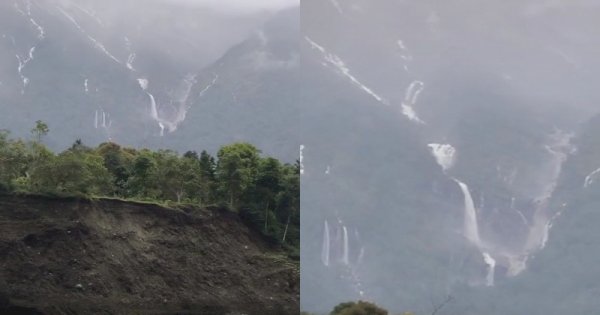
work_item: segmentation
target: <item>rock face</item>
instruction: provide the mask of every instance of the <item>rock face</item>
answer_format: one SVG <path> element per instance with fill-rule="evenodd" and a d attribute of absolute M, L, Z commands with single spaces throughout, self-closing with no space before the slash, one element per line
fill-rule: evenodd
<path fill-rule="evenodd" d="M 0 313 L 13 312 L 20 314 L 190 314 L 299 314 L 299 274 L 297 265 L 275 250 L 258 234 L 247 227 L 236 214 L 216 209 L 204 210 L 196 209 L 172 210 L 155 205 L 109 200 L 54 199 L 42 197 L 0 196 Z"/>

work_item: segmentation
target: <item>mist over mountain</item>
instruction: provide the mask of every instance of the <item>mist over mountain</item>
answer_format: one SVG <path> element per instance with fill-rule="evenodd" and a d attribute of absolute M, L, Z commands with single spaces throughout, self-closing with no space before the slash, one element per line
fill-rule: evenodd
<path fill-rule="evenodd" d="M 593 295 L 600 287 L 583 279 L 598 274 L 592 262 L 596 235 L 592 210 L 598 202 L 600 146 L 592 135 L 597 128 L 600 109 L 596 75 L 600 65 L 594 56 L 600 44 L 595 32 L 600 9 L 594 2 L 582 1 L 327 1 L 303 1 L 301 11 L 305 76 L 314 84 L 303 127 L 302 176 L 302 302 L 304 310 L 324 312 L 343 301 L 355 299 L 371 300 L 395 312 L 406 311 L 431 313 L 433 305 L 453 296 L 452 303 L 443 308 L 447 314 L 557 314 L 561 312 L 588 313 L 598 307 Z M 542 301 L 561 301 L 541 305 Z"/>
<path fill-rule="evenodd" d="M 256 3 L 257 9 L 231 12 L 220 6 L 182 1 L 114 1 L 14 0 L 0 3 L 0 127 L 11 130 L 16 136 L 28 137 L 35 120 L 40 119 L 48 123 L 51 131 L 47 140 L 48 145 L 58 150 L 66 147 L 79 138 L 92 145 L 109 140 L 125 145 L 168 148 L 178 150 L 193 148 L 215 151 L 221 145 L 235 141 L 251 141 L 267 153 L 292 161 L 296 158 L 298 144 L 292 141 L 282 145 L 283 126 L 292 126 L 295 119 L 286 122 L 265 114 L 283 108 L 295 108 L 288 99 L 271 96 L 271 90 L 277 90 L 282 78 L 294 68 L 298 59 L 298 11 L 293 8 L 275 11 L 291 5 L 278 6 Z"/>

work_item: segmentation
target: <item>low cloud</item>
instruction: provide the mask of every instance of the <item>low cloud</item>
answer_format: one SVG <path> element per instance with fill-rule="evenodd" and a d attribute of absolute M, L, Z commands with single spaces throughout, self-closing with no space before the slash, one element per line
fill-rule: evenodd
<path fill-rule="evenodd" d="M 245 0 L 162 0 L 162 1 L 188 4 L 209 7 L 216 9 L 220 11 L 238 13 L 248 13 L 265 10 L 274 11 L 300 5 L 300 0 L 251 0 L 253 1 Z"/>

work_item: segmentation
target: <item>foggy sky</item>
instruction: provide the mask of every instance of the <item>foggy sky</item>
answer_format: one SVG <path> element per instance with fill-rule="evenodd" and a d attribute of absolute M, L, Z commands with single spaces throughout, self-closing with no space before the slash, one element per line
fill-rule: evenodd
<path fill-rule="evenodd" d="M 300 0 L 223 0 L 163 0 L 161 1 L 175 2 L 210 7 L 224 12 L 239 13 L 246 13 L 264 10 L 269 10 L 273 11 L 299 5 Z"/>

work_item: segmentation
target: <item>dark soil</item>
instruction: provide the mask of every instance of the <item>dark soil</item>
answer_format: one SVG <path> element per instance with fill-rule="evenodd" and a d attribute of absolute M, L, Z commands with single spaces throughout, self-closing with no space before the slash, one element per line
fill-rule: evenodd
<path fill-rule="evenodd" d="M 111 200 L 88 200 L 14 196 L 0 196 L 0 314 L 188 314 L 222 315 L 227 314 L 274 315 L 299 314 L 299 264 L 286 258 L 285 254 L 274 249 L 257 233 L 245 225 L 236 214 L 221 210 L 172 210 L 155 205 Z"/>

